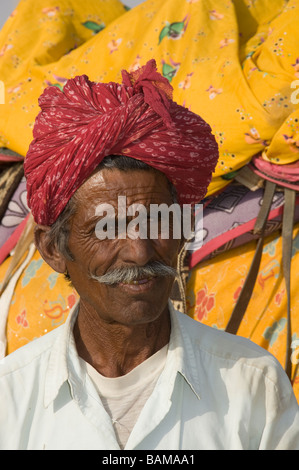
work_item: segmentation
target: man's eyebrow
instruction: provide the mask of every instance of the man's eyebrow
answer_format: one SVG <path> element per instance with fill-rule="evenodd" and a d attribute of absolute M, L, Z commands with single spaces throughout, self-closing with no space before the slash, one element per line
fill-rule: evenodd
<path fill-rule="evenodd" d="M 93 215 L 84 221 L 83 226 L 83 227 L 87 229 L 96 227 L 97 222 L 104 218 L 108 220 L 109 219 L 110 219 L 109 215 L 103 211 L 103 214 Z M 113 215 L 111 218 L 112 218 L 115 216 Z"/>

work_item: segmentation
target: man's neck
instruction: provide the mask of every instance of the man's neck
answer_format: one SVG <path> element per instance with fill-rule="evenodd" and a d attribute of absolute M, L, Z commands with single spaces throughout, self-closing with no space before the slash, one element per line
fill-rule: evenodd
<path fill-rule="evenodd" d="M 170 332 L 170 315 L 167 307 L 158 319 L 150 323 L 135 325 L 125 325 L 114 322 L 112 323 L 103 321 L 100 316 L 92 307 L 81 302 L 79 308 L 79 313 L 74 328 L 74 336 L 78 353 L 80 357 L 90 364 L 101 374 L 107 377 L 116 377 L 124 375 L 144 361 L 159 350 L 169 342 Z"/>

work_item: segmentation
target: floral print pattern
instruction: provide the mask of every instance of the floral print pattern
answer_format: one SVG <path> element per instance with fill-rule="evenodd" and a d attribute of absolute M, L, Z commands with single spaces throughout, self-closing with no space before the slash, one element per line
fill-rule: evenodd
<path fill-rule="evenodd" d="M 218 329 L 225 329 L 239 295 L 253 258 L 257 241 L 253 241 L 229 250 L 210 259 L 201 261 L 192 270 L 187 283 L 187 309 L 189 316 L 203 323 Z M 282 270 L 282 239 L 277 231 L 265 239 L 263 253 L 255 287 L 246 311 L 238 331 L 238 335 L 246 337 L 268 350 L 277 358 L 284 368 L 286 351 L 287 299 L 284 277 Z M 293 339 L 299 338 L 298 293 L 299 273 L 299 252 L 298 248 L 299 236 L 299 224 L 297 223 L 294 228 L 293 245 L 291 291 L 292 300 L 291 307 Z M 297 376 L 293 384 L 294 391 L 299 403 L 299 381 Z"/>
<path fill-rule="evenodd" d="M 207 319 L 209 313 L 215 306 L 215 293 L 208 293 L 207 285 L 205 283 L 204 287 L 197 292 L 196 299 L 195 314 L 194 314 L 196 319 L 200 321 L 204 319 Z"/>

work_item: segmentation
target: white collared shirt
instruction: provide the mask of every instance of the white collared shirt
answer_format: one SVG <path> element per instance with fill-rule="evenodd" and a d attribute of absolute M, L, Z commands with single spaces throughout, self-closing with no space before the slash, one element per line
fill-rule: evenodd
<path fill-rule="evenodd" d="M 135 450 L 266 449 L 299 449 L 299 409 L 289 381 L 276 359 L 258 346 L 243 338 L 227 334 L 199 323 L 171 308 L 171 334 L 165 367 L 129 436 L 125 449 Z M 78 357 L 72 332 L 77 312 L 76 307 L 64 325 L 11 354 L 0 363 L 0 450 L 11 449 L 115 450 L 119 448 L 111 420 L 102 403 L 95 387 Z"/>

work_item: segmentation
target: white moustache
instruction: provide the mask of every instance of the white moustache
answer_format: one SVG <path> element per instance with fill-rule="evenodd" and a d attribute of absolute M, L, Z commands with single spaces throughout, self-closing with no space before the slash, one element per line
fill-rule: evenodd
<path fill-rule="evenodd" d="M 147 279 L 155 277 L 177 277 L 178 274 L 176 269 L 163 263 L 158 261 L 154 261 L 144 266 L 131 266 L 119 268 L 112 270 L 101 276 L 97 276 L 93 274 L 90 275 L 90 278 L 97 281 L 102 284 L 111 285 L 121 283 L 129 283 L 143 279 Z"/>

